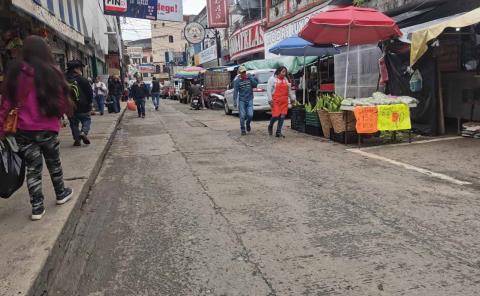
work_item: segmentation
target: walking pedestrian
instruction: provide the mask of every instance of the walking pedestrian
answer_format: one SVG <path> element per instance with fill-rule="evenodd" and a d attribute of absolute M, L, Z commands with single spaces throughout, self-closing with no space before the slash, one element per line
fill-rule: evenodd
<path fill-rule="evenodd" d="M 101 80 L 100 82 L 100 77 L 97 76 L 95 79 L 94 90 L 95 99 L 98 107 L 97 111 L 100 112 L 100 115 L 104 115 L 104 109 L 105 97 L 107 93 L 107 88 L 105 84 Z"/>
<path fill-rule="evenodd" d="M 67 63 L 67 71 L 66 76 L 67 80 L 70 85 L 70 97 L 75 105 L 74 114 L 68 118 L 74 141 L 74 146 L 81 146 L 81 141 L 88 146 L 91 142 L 88 136 L 91 126 L 91 114 L 93 98 L 93 91 L 89 81 L 82 76 L 82 72 L 85 65 L 79 60 L 72 60 Z"/>
<path fill-rule="evenodd" d="M 143 83 L 142 78 L 141 76 L 137 76 L 136 78 L 136 82 L 132 85 L 130 93 L 130 96 L 134 99 L 137 106 L 138 115 L 139 119 L 140 117 L 145 118 L 145 105 L 146 97 L 148 94 L 148 88 L 144 82 Z"/>
<path fill-rule="evenodd" d="M 284 137 L 282 133 L 282 129 L 285 118 L 288 113 L 289 99 L 292 103 L 294 100 L 294 96 L 292 92 L 291 85 L 287 78 L 288 71 L 286 67 L 282 66 L 276 70 L 274 75 L 268 81 L 267 87 L 267 91 L 268 101 L 272 108 L 272 116 L 268 128 L 268 132 L 270 136 L 273 135 L 273 128 L 274 124 L 278 121 L 276 133 L 276 137 Z"/>
<path fill-rule="evenodd" d="M 42 190 L 42 169 L 44 159 L 55 190 L 57 205 L 65 204 L 71 197 L 74 191 L 64 185 L 63 172 L 61 164 L 58 135 L 60 128 L 60 117 L 65 113 L 70 114 L 73 108 L 72 103 L 69 99 L 69 87 L 62 73 L 58 68 L 53 57 L 52 53 L 43 38 L 36 36 L 30 36 L 25 40 L 21 59 L 11 62 L 3 85 L 4 89 L 0 107 L 0 127 L 4 126 L 5 119 L 11 110 L 16 109 L 18 114 L 17 131 L 15 138 L 25 162 L 27 171 L 27 183 L 32 209 L 31 220 L 40 220 L 45 213 L 44 198 Z M 0 128 L 0 137 L 5 132 Z"/>
<path fill-rule="evenodd" d="M 121 82 L 118 76 L 114 74 L 108 82 L 108 91 L 111 102 L 113 106 L 113 112 L 118 113 L 120 112 L 120 101 L 123 91 L 123 87 Z"/>
<path fill-rule="evenodd" d="M 255 77 L 251 75 L 246 73 L 246 69 L 243 65 L 238 68 L 239 75 L 235 78 L 234 83 L 234 108 L 239 107 L 240 127 L 242 136 L 251 131 L 251 122 L 253 119 L 253 89 L 257 87 L 258 81 Z"/>
<path fill-rule="evenodd" d="M 152 89 L 151 91 L 152 99 L 155 109 L 156 110 L 158 111 L 160 100 L 160 84 L 156 77 L 153 77 L 152 80 Z"/>

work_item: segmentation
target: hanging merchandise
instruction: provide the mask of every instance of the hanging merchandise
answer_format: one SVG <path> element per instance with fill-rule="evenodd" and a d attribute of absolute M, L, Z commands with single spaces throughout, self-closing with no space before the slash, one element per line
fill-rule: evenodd
<path fill-rule="evenodd" d="M 423 79 L 421 74 L 419 70 L 417 68 L 413 74 L 410 80 L 410 90 L 413 92 L 418 92 L 422 91 L 423 87 Z"/>
<path fill-rule="evenodd" d="M 385 83 L 388 82 L 389 79 L 388 72 L 385 61 L 385 55 L 382 55 L 378 62 L 379 62 L 380 81 L 381 83 Z"/>

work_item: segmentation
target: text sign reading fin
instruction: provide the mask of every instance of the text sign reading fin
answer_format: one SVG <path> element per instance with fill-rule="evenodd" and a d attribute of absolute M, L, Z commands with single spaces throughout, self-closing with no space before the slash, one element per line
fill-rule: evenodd
<path fill-rule="evenodd" d="M 118 12 L 122 13 L 127 12 L 128 7 L 127 4 L 127 0 L 107 0 L 105 4 L 105 9 L 111 11 Z"/>

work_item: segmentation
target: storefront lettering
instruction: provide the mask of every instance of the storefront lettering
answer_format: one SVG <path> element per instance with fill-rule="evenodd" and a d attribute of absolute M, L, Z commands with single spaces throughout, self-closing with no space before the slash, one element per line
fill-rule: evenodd
<path fill-rule="evenodd" d="M 234 60 L 239 54 L 245 51 L 259 47 L 259 46 L 263 46 L 264 42 L 264 32 L 262 27 L 259 21 L 249 27 L 240 30 L 232 34 L 232 35 L 229 41 L 230 54 Z M 263 50 L 261 47 L 259 50 Z"/>

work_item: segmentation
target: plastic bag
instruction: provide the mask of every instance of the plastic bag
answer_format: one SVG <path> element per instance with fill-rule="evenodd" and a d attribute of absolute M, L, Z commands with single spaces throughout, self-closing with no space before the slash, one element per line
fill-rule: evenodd
<path fill-rule="evenodd" d="M 410 80 L 410 90 L 413 92 L 418 92 L 422 91 L 423 87 L 423 79 L 421 74 L 419 70 L 417 70 L 419 69 L 415 70 Z"/>
<path fill-rule="evenodd" d="M 4 140 L 0 141 L 0 198 L 8 198 L 22 186 L 24 182 L 25 176 L 25 164 L 22 158 L 18 152 L 19 150 L 13 137 L 9 137 Z"/>
<path fill-rule="evenodd" d="M 132 111 L 136 111 L 136 104 L 133 100 L 129 100 L 127 103 L 127 106 L 128 110 Z"/>

